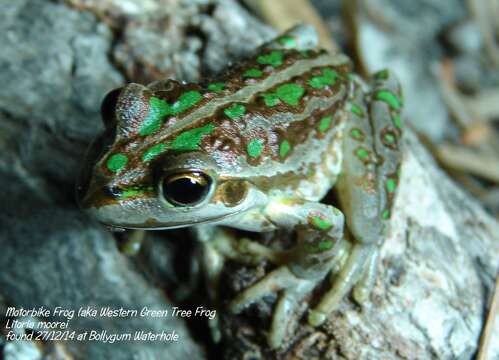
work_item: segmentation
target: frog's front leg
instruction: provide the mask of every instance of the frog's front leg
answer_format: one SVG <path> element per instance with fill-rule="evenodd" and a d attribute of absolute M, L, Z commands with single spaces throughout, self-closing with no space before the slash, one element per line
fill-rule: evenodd
<path fill-rule="evenodd" d="M 338 274 L 330 291 L 323 297 L 318 305 L 309 315 L 309 322 L 315 325 L 322 323 L 330 312 L 335 309 L 346 293 L 354 286 L 353 295 L 355 300 L 360 303 L 367 299 L 374 284 L 379 250 L 384 238 L 385 223 L 390 218 L 391 210 L 399 179 L 401 128 L 400 112 L 402 104 L 399 83 L 391 73 L 385 70 L 374 75 L 371 92 L 364 93 L 358 83 L 351 104 L 351 115 L 345 132 L 344 145 L 344 158 L 342 172 L 336 188 L 340 202 L 345 213 L 347 225 L 353 236 L 353 245 L 345 265 Z"/>
<path fill-rule="evenodd" d="M 210 301 L 217 309 L 221 308 L 218 294 L 220 278 L 226 260 L 230 260 L 249 265 L 256 265 L 264 259 L 275 264 L 282 262 L 287 256 L 286 252 L 278 251 L 268 248 L 258 243 L 246 238 L 239 238 L 229 229 L 214 225 L 199 225 L 192 228 L 193 236 L 201 243 L 196 257 L 199 262 L 207 287 L 207 291 Z M 209 320 L 209 325 L 213 340 L 217 343 L 221 337 L 221 331 L 219 322 L 217 317 Z"/>
<path fill-rule="evenodd" d="M 276 226 L 297 231 L 297 245 L 294 250 L 291 263 L 277 268 L 261 280 L 244 291 L 232 301 L 230 308 L 235 313 L 242 311 L 245 307 L 265 296 L 280 291 L 281 294 L 274 310 L 271 328 L 268 337 L 268 343 L 273 348 L 278 347 L 284 338 L 289 320 L 303 298 L 310 293 L 313 289 L 332 269 L 342 246 L 344 216 L 340 211 L 332 206 L 300 199 L 272 199 L 264 211 L 264 215 Z"/>

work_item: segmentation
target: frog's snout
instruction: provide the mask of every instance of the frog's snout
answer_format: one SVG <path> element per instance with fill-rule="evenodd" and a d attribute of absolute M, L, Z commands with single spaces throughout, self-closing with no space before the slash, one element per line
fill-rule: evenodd
<path fill-rule="evenodd" d="M 84 191 L 79 192 L 78 198 L 77 200 L 80 207 L 84 212 L 94 219 L 107 225 L 114 226 L 112 211 L 115 207 L 113 203 L 113 196 L 109 195 L 109 190 L 103 186 L 93 187 L 93 186 Z"/>

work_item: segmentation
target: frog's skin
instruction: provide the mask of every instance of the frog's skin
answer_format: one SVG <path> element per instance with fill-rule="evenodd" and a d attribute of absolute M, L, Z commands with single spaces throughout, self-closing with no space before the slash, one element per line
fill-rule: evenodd
<path fill-rule="evenodd" d="M 116 227 L 135 229 L 168 229 L 196 225 L 198 236 L 207 244 L 206 253 L 208 275 L 215 280 L 225 257 L 253 263 L 263 256 L 277 263 L 276 269 L 237 296 L 229 306 L 236 313 L 268 294 L 280 292 L 268 338 L 271 347 L 278 347 L 284 339 L 287 323 L 299 304 L 330 273 L 336 274 L 332 287 L 309 313 L 308 320 L 313 326 L 322 323 L 350 289 L 357 301 L 365 301 L 374 282 L 377 256 L 383 240 L 385 224 L 390 217 L 399 177 L 402 97 L 398 81 L 386 70 L 376 74 L 367 86 L 351 72 L 351 62 L 345 55 L 316 50 L 315 32 L 308 26 L 298 26 L 259 48 L 255 55 L 231 68 L 220 79 L 202 84 L 184 84 L 169 79 L 148 85 L 130 84 L 109 94 L 102 105 L 106 132 L 94 146 L 80 190 L 80 205 L 101 222 Z M 205 225 L 222 225 L 257 232 L 286 228 L 297 232 L 297 245 L 283 257 L 257 244 L 239 243 L 224 232 L 223 228 Z M 319 202 L 334 185 L 343 211 Z M 352 239 L 343 240 L 345 219 Z"/>

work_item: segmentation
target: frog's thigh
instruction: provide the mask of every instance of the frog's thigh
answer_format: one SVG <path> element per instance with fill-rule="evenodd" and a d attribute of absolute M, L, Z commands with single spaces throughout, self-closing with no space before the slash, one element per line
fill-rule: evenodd
<path fill-rule="evenodd" d="M 240 312 L 243 308 L 267 295 L 281 291 L 278 301 L 274 310 L 271 328 L 268 337 L 270 347 L 278 347 L 283 339 L 289 324 L 289 319 L 305 296 L 310 293 L 313 289 L 333 267 L 341 242 L 343 231 L 343 215 L 339 210 L 324 204 L 296 199 L 274 199 L 269 206 L 265 209 L 265 213 L 273 223 L 280 227 L 297 230 L 298 241 L 295 251 L 295 259 L 286 266 L 282 266 L 271 272 L 261 280 L 244 291 L 231 303 L 231 312 Z"/>
<path fill-rule="evenodd" d="M 351 108 L 352 113 L 347 126 L 344 144 L 344 155 L 343 172 L 337 185 L 339 199 L 345 212 L 346 220 L 354 239 L 354 243 L 349 258 L 337 277 L 332 288 L 324 297 L 308 319 L 313 323 L 317 324 L 323 321 L 328 313 L 336 308 L 344 295 L 355 285 L 353 296 L 358 301 L 366 300 L 374 283 L 379 247 L 383 240 L 384 224 L 391 214 L 391 208 L 399 175 L 400 153 L 398 147 L 401 133 L 400 124 L 400 93 L 398 82 L 387 72 L 381 72 L 375 77 L 372 92 L 364 96 L 359 86 L 353 98 Z"/>
<path fill-rule="evenodd" d="M 280 346 L 285 336 L 289 323 L 299 304 L 304 297 L 312 291 L 317 282 L 296 277 L 287 266 L 281 266 L 267 275 L 261 280 L 249 288 L 244 291 L 233 300 L 230 305 L 230 310 L 234 313 L 239 313 L 248 305 L 268 295 L 281 291 L 277 302 L 273 312 L 271 327 L 267 339 L 270 347 L 275 348 Z"/>
<path fill-rule="evenodd" d="M 308 321 L 311 325 L 315 326 L 319 325 L 325 321 L 328 314 L 336 308 L 340 302 L 355 283 L 357 283 L 364 273 L 365 266 L 372 257 L 376 250 L 374 246 L 354 244 L 345 266 L 335 278 L 332 288 L 324 295 L 322 297 L 319 303 L 309 314 Z"/>
<path fill-rule="evenodd" d="M 346 217 L 347 224 L 357 242 L 365 244 L 381 243 L 384 224 L 391 214 L 391 204 L 398 181 L 398 170 L 400 162 L 400 153 L 398 149 L 401 134 L 400 127 L 400 100 L 398 82 L 387 72 L 381 72 L 384 76 L 374 80 L 372 92 L 364 95 L 359 85 L 356 90 L 351 106 L 352 110 L 347 125 L 344 141 L 344 158 L 342 168 L 342 173 L 337 184 L 338 196 Z"/>

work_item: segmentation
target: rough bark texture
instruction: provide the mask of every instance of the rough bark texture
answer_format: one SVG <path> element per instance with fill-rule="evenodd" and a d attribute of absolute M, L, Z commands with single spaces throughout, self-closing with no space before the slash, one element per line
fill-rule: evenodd
<path fill-rule="evenodd" d="M 128 80 L 144 83 L 164 76 L 195 81 L 202 75 L 220 71 L 229 62 L 247 53 L 274 33 L 230 0 L 219 1 L 131 0 L 83 1 L 17 0 L 0 3 L 0 137 L 0 183 L 4 189 L 0 207 L 0 316 L 6 306 L 31 307 L 60 305 L 72 308 L 89 305 L 131 308 L 151 307 L 171 308 L 171 291 L 186 282 L 173 263 L 189 263 L 184 232 L 156 233 L 147 237 L 143 253 L 135 259 L 126 258 L 118 251 L 113 234 L 83 215 L 74 204 L 74 185 L 86 145 L 102 128 L 98 112 L 100 101 L 106 92 Z M 407 132 L 400 189 L 382 253 L 378 280 L 370 304 L 362 310 L 347 299 L 323 327 L 312 329 L 300 320 L 292 327 L 285 349 L 273 354 L 264 347 L 273 298 L 255 306 L 240 316 L 222 315 L 226 338 L 219 349 L 207 344 L 209 337 L 202 335 L 203 325 L 184 322 L 180 319 L 75 319 L 69 324 L 73 329 L 140 330 L 172 329 L 180 334 L 181 341 L 156 343 L 120 342 L 111 345 L 98 342 L 63 342 L 39 346 L 29 342 L 9 343 L 0 335 L 0 350 L 6 359 L 42 359 L 42 353 L 84 359 L 170 359 L 239 358 L 329 359 L 471 358 L 475 352 L 493 280 L 499 261 L 499 226 L 473 199 L 462 191 L 439 169 L 411 132 Z M 255 270 L 230 263 L 221 294 L 228 301 L 236 289 L 254 281 L 270 268 L 264 264 Z M 499 341 L 496 337 L 490 358 L 499 358 Z M 323 289 L 319 289 L 309 301 L 314 304 Z M 200 297 L 192 297 L 190 305 L 201 303 Z"/>

